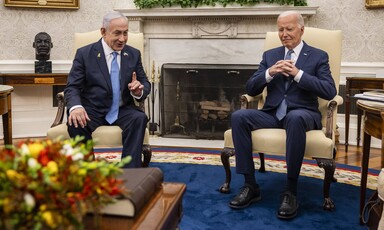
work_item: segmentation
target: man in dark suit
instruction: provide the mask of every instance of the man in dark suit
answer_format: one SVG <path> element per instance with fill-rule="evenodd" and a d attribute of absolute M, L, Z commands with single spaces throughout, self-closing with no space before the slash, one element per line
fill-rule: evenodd
<path fill-rule="evenodd" d="M 130 155 L 132 158 L 131 162 L 124 167 L 141 167 L 141 154 L 146 125 L 148 120 L 147 116 L 140 108 L 135 105 L 135 100 L 144 100 L 150 92 L 151 86 L 144 71 L 142 64 L 140 51 L 126 44 L 128 37 L 128 21 L 125 16 L 117 12 L 112 12 L 104 15 L 101 31 L 102 38 L 95 43 L 82 47 L 77 50 L 64 92 L 66 102 L 68 110 L 68 131 L 70 136 L 74 137 L 78 135 L 84 136 L 86 140 L 92 139 L 91 134 L 98 127 L 102 125 L 118 125 L 122 130 L 122 139 L 123 146 L 122 157 Z"/>
<path fill-rule="evenodd" d="M 264 52 L 259 68 L 246 83 L 246 92 L 252 96 L 262 93 L 267 86 L 267 95 L 264 107 L 260 110 L 239 110 L 233 113 L 231 118 L 232 134 L 236 156 L 236 172 L 244 175 L 245 182 L 238 195 L 230 201 L 229 206 L 236 209 L 244 208 L 261 199 L 260 190 L 255 178 L 255 168 L 252 155 L 252 148 L 251 131 L 262 128 L 282 128 L 286 130 L 287 137 L 286 145 L 287 181 L 281 199 L 281 204 L 277 212 L 277 216 L 282 219 L 292 219 L 297 215 L 298 203 L 296 198 L 297 194 L 297 185 L 305 150 L 306 136 L 306 131 L 322 128 L 321 121 L 321 115 L 318 109 L 318 97 L 329 100 L 336 96 L 336 88 L 330 70 L 327 53 L 306 44 L 301 38 L 304 32 L 304 20 L 298 12 L 288 11 L 280 14 L 277 20 L 278 34 L 283 46 Z"/>

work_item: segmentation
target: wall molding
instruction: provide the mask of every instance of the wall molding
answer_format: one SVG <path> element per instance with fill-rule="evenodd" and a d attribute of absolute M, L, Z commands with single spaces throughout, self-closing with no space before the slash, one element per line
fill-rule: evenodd
<path fill-rule="evenodd" d="M 341 72 L 340 83 L 345 84 L 346 77 L 354 76 L 358 76 L 375 77 L 380 74 L 384 72 L 384 62 L 341 62 Z M 29 73 L 34 71 L 34 60 L 0 60 L 0 73 Z M 69 72 L 72 65 L 72 60 L 57 60 L 52 62 L 52 71 L 58 73 L 65 73 Z"/>

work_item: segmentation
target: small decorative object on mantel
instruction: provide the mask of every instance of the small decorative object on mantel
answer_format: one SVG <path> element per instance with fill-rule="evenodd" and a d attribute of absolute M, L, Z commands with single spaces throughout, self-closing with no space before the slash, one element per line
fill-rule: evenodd
<path fill-rule="evenodd" d="M 0 229 L 83 229 L 83 216 L 90 210 L 98 212 L 107 205 L 113 203 L 115 195 L 123 195 L 128 192 L 124 186 L 124 181 L 118 178 L 122 173 L 121 166 L 129 162 L 131 157 L 123 158 L 120 163 L 111 163 L 104 160 L 93 160 L 93 145 L 91 141 L 83 143 L 81 137 L 64 141 L 56 140 L 28 140 L 14 145 L 7 145 L 0 152 Z"/>
<path fill-rule="evenodd" d="M 236 4 L 242 6 L 247 6 L 256 5 L 261 3 L 270 4 L 286 5 L 299 6 L 307 6 L 307 0 L 182 0 L 184 1 L 176 0 L 155 0 L 151 1 L 147 0 L 134 0 L 134 3 L 137 8 L 142 9 L 158 7 L 163 7 L 180 6 L 183 8 L 203 6 L 215 6 L 216 4 L 221 5 L 225 8 L 227 5 Z"/>
<path fill-rule="evenodd" d="M 51 59 L 50 58 L 51 47 L 52 48 L 53 48 L 53 44 L 51 38 L 51 37 L 48 33 L 44 32 L 39 32 L 39 33 L 35 35 L 34 41 L 33 44 L 33 48 L 35 48 L 35 56 L 38 61 L 35 61 L 35 73 L 52 73 L 52 62 L 47 60 Z"/>

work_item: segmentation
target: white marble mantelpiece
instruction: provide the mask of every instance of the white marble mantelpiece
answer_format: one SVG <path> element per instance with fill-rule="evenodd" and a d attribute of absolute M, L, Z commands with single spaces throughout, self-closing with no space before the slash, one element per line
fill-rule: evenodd
<path fill-rule="evenodd" d="M 268 5 L 265 4 L 248 7 L 242 6 L 228 6 L 224 7 L 220 6 L 210 7 L 185 8 L 177 7 L 173 7 L 146 9 L 138 9 L 127 2 L 120 1 L 116 3 L 114 10 L 121 12 L 128 17 L 130 25 L 129 26 L 131 32 L 145 32 L 149 33 L 152 31 L 145 31 L 147 25 L 154 21 L 158 22 L 167 22 L 165 25 L 176 26 L 183 22 L 195 22 L 204 21 L 205 23 L 221 21 L 227 24 L 227 21 L 235 22 L 252 22 L 252 24 L 257 25 L 266 21 L 272 22 L 273 26 L 275 26 L 275 21 L 278 15 L 283 12 L 289 10 L 295 10 L 301 13 L 305 19 L 315 14 L 318 7 L 296 7 L 290 6 Z M 160 29 L 164 29 L 164 23 L 163 23 Z"/>
<path fill-rule="evenodd" d="M 170 45 L 169 50 L 176 41 L 176 48 L 182 51 L 187 47 L 179 47 L 177 42 L 184 42 L 185 46 L 191 45 L 187 42 L 196 43 L 195 39 L 211 39 L 208 43 L 216 49 L 221 45 L 225 47 L 229 45 L 237 45 L 244 42 L 254 46 L 251 50 L 260 52 L 266 32 L 276 30 L 276 19 L 279 14 L 287 10 L 295 10 L 301 13 L 304 17 L 306 24 L 309 17 L 315 14 L 318 7 L 300 7 L 260 4 L 250 7 L 232 6 L 222 7 L 218 6 L 212 7 L 185 8 L 175 7 L 144 9 L 137 9 L 131 1 L 116 1 L 114 9 L 129 17 L 129 30 L 132 32 L 140 32 L 144 33 L 145 42 L 144 49 L 143 61 L 146 66 L 149 66 L 153 59 L 159 59 L 153 56 L 157 48 L 155 45 Z M 187 49 L 187 52 L 177 54 L 178 56 L 183 55 L 180 60 L 185 60 L 185 55 L 197 56 L 193 53 L 199 52 L 203 58 L 207 52 L 213 56 L 212 50 L 193 51 Z M 243 53 L 242 49 L 245 45 L 239 45 L 239 53 Z M 169 53 L 162 53 L 161 59 Z M 261 39 L 258 41 L 252 41 L 249 39 Z M 204 42 L 200 40 L 198 42 L 204 46 Z M 156 41 L 156 39 L 161 39 L 161 44 Z M 224 41 L 221 39 L 231 39 L 231 41 Z M 254 58 L 253 54 L 247 58 Z M 244 48 L 248 51 L 250 48 Z M 174 55 L 169 61 L 174 58 Z"/>
<path fill-rule="evenodd" d="M 174 7 L 147 9 L 140 9 L 129 7 L 120 6 L 116 6 L 114 10 L 118 11 L 130 18 L 134 18 L 136 17 L 144 19 L 156 18 L 193 17 L 215 17 L 219 16 L 223 17 L 234 16 L 245 16 L 249 17 L 266 16 L 276 16 L 285 11 L 290 10 L 295 10 L 301 13 L 305 17 L 315 15 L 318 7 L 300 7 L 286 6 L 264 5 L 259 6 L 257 5 L 251 7 L 243 6 L 229 6 L 223 7 L 219 6 L 211 7 L 185 8 L 178 7 Z"/>

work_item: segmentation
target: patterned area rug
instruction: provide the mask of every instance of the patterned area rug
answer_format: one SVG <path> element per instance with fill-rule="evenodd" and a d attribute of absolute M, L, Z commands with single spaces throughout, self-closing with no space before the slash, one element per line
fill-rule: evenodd
<path fill-rule="evenodd" d="M 220 149 L 183 148 L 179 147 L 152 147 L 152 157 L 151 162 L 166 163 L 204 164 L 209 165 L 222 165 L 220 157 Z M 360 186 L 360 167 L 337 164 L 335 173 L 335 177 L 339 183 L 344 183 L 356 186 Z M 316 161 L 312 160 L 304 160 L 300 175 L 315 178 L 324 178 L 324 170 L 317 166 Z M 286 165 L 283 157 L 271 156 L 265 155 L 265 166 L 267 171 L 282 173 L 286 173 Z M 104 158 L 112 162 L 121 160 L 121 148 L 97 148 L 95 151 L 96 158 Z M 369 170 L 367 187 L 376 191 L 377 185 L 377 177 L 380 171 L 371 169 Z M 260 161 L 257 154 L 254 157 L 255 167 L 260 168 Z M 233 156 L 230 160 L 232 168 L 235 164 L 235 160 Z M 234 168 L 231 172 L 234 173 Z"/>

